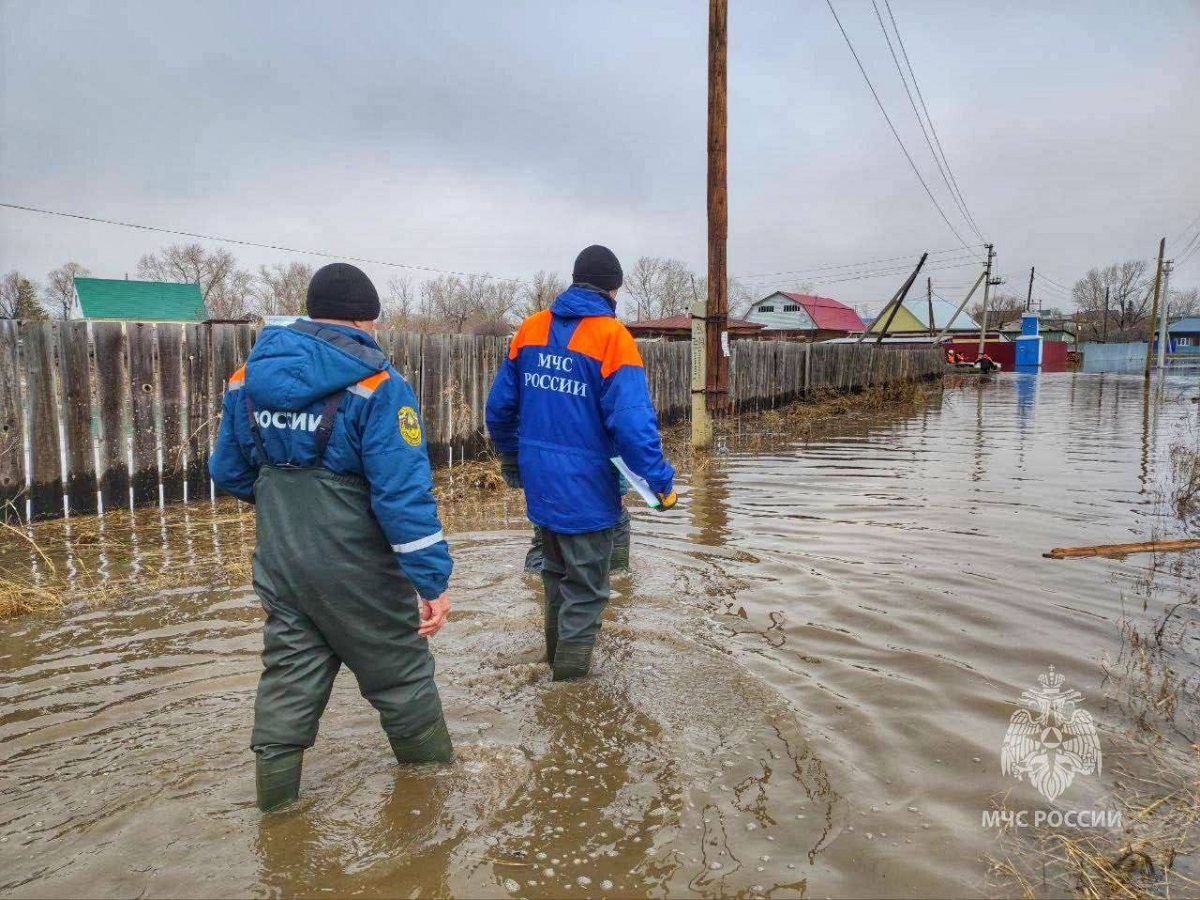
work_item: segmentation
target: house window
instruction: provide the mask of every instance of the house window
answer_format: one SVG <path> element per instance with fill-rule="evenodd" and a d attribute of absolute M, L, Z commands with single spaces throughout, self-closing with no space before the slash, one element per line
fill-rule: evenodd
<path fill-rule="evenodd" d="M 764 305 L 760 307 L 759 311 L 765 313 L 771 313 L 775 311 L 775 307 L 772 305 Z"/>
<path fill-rule="evenodd" d="M 782 309 L 783 312 L 796 312 L 800 311 L 800 306 L 796 304 L 785 304 Z"/>

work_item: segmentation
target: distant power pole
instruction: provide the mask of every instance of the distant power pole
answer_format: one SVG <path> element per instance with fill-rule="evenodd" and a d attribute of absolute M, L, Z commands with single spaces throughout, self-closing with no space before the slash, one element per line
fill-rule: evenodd
<path fill-rule="evenodd" d="M 1032 308 L 1032 291 L 1035 272 L 1035 268 L 1031 266 L 1028 289 L 1026 310 L 1028 313 Z"/>
<path fill-rule="evenodd" d="M 703 359 L 704 379 L 701 389 L 703 402 L 699 402 L 696 393 L 698 379 L 693 375 L 693 413 L 692 436 L 694 447 L 707 447 L 712 441 L 712 414 L 723 411 L 728 400 L 727 268 L 728 207 L 727 192 L 727 0 L 710 0 L 708 55 L 708 168 L 707 191 L 708 235 L 708 294 L 704 320 L 704 347 L 693 347 L 693 366 L 695 370 L 698 356 Z M 693 327 L 694 337 L 699 329 Z"/>
<path fill-rule="evenodd" d="M 1109 312 L 1109 300 L 1110 296 L 1109 287 L 1106 285 L 1105 290 L 1104 308 L 1103 312 L 1102 339 L 1103 344 L 1107 342 L 1107 332 Z"/>
<path fill-rule="evenodd" d="M 1151 372 L 1153 341 L 1155 327 L 1158 317 L 1160 295 L 1165 249 L 1165 237 L 1160 240 L 1154 287 L 1153 302 L 1144 368 L 1144 378 L 1149 379 Z"/>
<path fill-rule="evenodd" d="M 931 337 L 935 334 L 935 328 L 932 288 L 932 278 L 927 276 L 927 297 L 929 320 L 929 333 Z"/>
<path fill-rule="evenodd" d="M 1164 261 L 1162 296 L 1162 310 L 1159 319 L 1158 352 L 1158 366 L 1160 375 L 1165 376 L 1165 371 L 1169 315 L 1169 280 L 1173 264 L 1171 260 Z"/>
<path fill-rule="evenodd" d="M 994 283 L 991 275 L 993 261 L 995 256 L 994 245 L 990 243 L 986 244 L 987 252 L 982 315 L 982 321 L 980 325 L 980 335 L 978 344 L 977 355 L 983 355 L 985 348 L 985 341 L 988 311 L 988 304 L 990 288 Z"/>

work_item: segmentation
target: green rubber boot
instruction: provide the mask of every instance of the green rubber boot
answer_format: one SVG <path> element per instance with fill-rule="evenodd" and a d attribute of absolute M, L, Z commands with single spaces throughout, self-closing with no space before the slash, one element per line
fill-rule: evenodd
<path fill-rule="evenodd" d="M 400 739 L 388 738 L 397 760 L 399 764 L 448 763 L 453 761 L 454 756 L 452 742 L 444 718 L 440 718 L 415 736 Z"/>
<path fill-rule="evenodd" d="M 546 655 L 546 662 L 552 667 L 554 663 L 558 639 L 558 633 L 557 628 L 545 628 L 544 633 L 545 637 Z"/>
<path fill-rule="evenodd" d="M 566 642 L 557 647 L 553 664 L 553 681 L 561 681 L 582 678 L 589 674 L 593 644 L 587 643 Z"/>
<path fill-rule="evenodd" d="M 256 790 L 258 807 L 263 812 L 269 812 L 298 799 L 301 779 L 303 751 L 298 749 L 275 755 L 256 754 Z"/>

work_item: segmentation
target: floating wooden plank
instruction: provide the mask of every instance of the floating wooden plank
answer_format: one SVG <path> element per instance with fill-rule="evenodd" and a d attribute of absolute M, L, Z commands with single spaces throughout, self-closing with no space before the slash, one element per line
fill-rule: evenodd
<path fill-rule="evenodd" d="M 45 322 L 22 322 L 20 326 L 24 351 L 27 386 L 26 401 L 29 417 L 30 475 L 30 508 L 33 519 L 59 517 L 63 514 L 63 486 L 57 394 L 54 373 L 57 339 L 57 324 Z"/>
<path fill-rule="evenodd" d="M 0 385 L 5 386 L 0 392 L 0 522 L 20 521 L 25 518 L 25 506 L 26 474 L 24 444 L 24 408 L 21 369 L 18 353 L 19 344 L 17 322 L 13 320 L 0 320 Z"/>
<path fill-rule="evenodd" d="M 184 327 L 186 357 L 184 361 L 187 379 L 186 446 L 186 489 L 189 500 L 210 498 L 210 485 L 207 464 L 211 441 L 214 432 L 210 398 L 211 394 L 211 326 L 189 324 Z"/>
<path fill-rule="evenodd" d="M 164 502 L 182 500 L 184 496 L 186 445 L 185 425 L 186 405 L 182 364 L 183 325 L 160 322 L 157 327 L 159 374 L 159 391 L 161 406 L 162 482 Z"/>
<path fill-rule="evenodd" d="M 1152 541 L 1132 543 L 1055 548 L 1042 555 L 1046 558 L 1058 559 L 1071 558 L 1080 558 L 1100 556 L 1123 556 L 1131 554 L 1150 552 L 1174 552 L 1200 548 L 1200 539 L 1182 539 L 1178 540 Z"/>
<path fill-rule="evenodd" d="M 146 323 L 128 323 L 126 329 L 129 364 L 129 388 L 132 434 L 132 471 L 133 505 L 138 506 L 156 504 L 158 500 L 157 430 L 156 423 L 158 410 L 154 354 L 155 334 L 153 325 Z"/>
<path fill-rule="evenodd" d="M 98 508 L 98 488 L 95 464 L 95 436 L 93 432 L 92 399 L 88 324 L 84 321 L 63 322 L 59 331 L 59 352 L 67 465 L 66 491 L 68 508 L 71 514 L 95 513 Z"/>
<path fill-rule="evenodd" d="M 129 507 L 129 475 L 127 459 L 127 427 L 126 423 L 127 385 L 123 325 L 119 322 L 94 322 L 92 332 L 96 380 L 97 405 L 100 413 L 99 455 L 100 459 L 99 485 L 104 511 Z"/>

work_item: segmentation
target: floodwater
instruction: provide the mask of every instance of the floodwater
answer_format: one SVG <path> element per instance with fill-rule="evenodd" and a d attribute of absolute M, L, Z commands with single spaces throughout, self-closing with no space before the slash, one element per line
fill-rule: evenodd
<path fill-rule="evenodd" d="M 803 439 L 785 432 L 734 439 L 719 460 L 682 480 L 676 512 L 635 509 L 633 574 L 618 577 L 591 680 L 553 685 L 542 664 L 539 582 L 519 570 L 530 534 L 512 498 L 497 499 L 471 527 L 456 529 L 453 621 L 435 640 L 442 696 L 460 759 L 447 770 L 397 770 L 373 712 L 346 671 L 339 677 L 315 748 L 306 755 L 302 802 L 282 815 L 257 813 L 248 740 L 258 661 L 260 612 L 250 589 L 212 589 L 200 570 L 192 587 L 4 623 L 0 646 L 0 893 L 13 896 L 267 896 L 351 894 L 416 897 L 725 896 L 957 896 L 993 893 L 986 866 L 997 836 L 980 822 L 998 794 L 1019 806 L 1046 806 L 1030 786 L 1001 774 L 999 749 L 1017 699 L 1052 665 L 1097 719 L 1102 744 L 1127 725 L 1104 697 L 1104 665 L 1119 654 L 1121 617 L 1158 614 L 1148 557 L 1052 561 L 1041 556 L 1050 547 L 1139 540 L 1173 533 L 1160 501 L 1169 442 L 1196 426 L 1195 379 L 1169 382 L 1161 403 L 1134 376 L 1000 376 L 946 391 L 916 413 L 849 416 Z M 172 565 L 185 566 L 196 547 L 245 557 L 240 534 L 200 526 L 173 541 Z M 1108 761 L 1103 776 L 1080 776 L 1057 805 L 1087 808 L 1113 786 Z M 159 512 L 151 511 L 141 540 L 151 540 Z M 8 543 L 7 562 L 26 550 Z"/>

